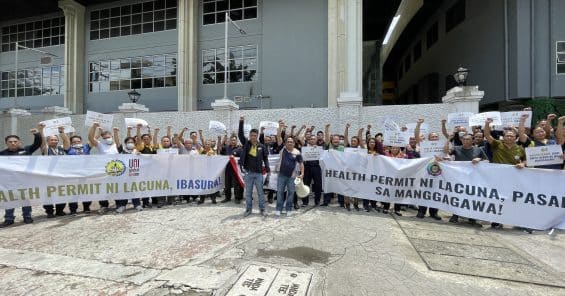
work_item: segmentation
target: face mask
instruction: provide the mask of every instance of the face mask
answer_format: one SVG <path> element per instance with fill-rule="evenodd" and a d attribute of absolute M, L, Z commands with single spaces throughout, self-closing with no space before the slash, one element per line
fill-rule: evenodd
<path fill-rule="evenodd" d="M 83 145 L 81 144 L 75 144 L 71 146 L 75 149 L 82 149 L 83 147 Z"/>
<path fill-rule="evenodd" d="M 113 139 L 111 138 L 108 138 L 104 139 L 106 144 L 108 145 L 112 145 L 113 143 Z"/>
<path fill-rule="evenodd" d="M 457 133 L 459 134 L 458 135 L 460 138 L 464 136 L 465 134 L 466 136 L 466 132 L 461 131 Z"/>
<path fill-rule="evenodd" d="M 133 143 L 128 143 L 127 142 L 126 147 L 128 150 L 133 150 L 135 146 Z"/>

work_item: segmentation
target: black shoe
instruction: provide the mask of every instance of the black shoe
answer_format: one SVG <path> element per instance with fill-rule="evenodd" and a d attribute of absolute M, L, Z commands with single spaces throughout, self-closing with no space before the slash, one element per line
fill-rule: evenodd
<path fill-rule="evenodd" d="M 469 224 L 474 227 L 481 228 L 483 227 L 483 225 L 475 221 L 469 221 Z"/>
<path fill-rule="evenodd" d="M 349 204 L 345 205 L 345 207 L 347 210 L 348 211 L 352 210 L 351 209 Z"/>
<path fill-rule="evenodd" d="M 56 216 L 52 213 L 48 213 L 47 216 L 47 218 L 55 218 Z"/>
<path fill-rule="evenodd" d="M 242 200 L 241 199 L 237 199 L 233 202 L 235 202 L 235 204 L 241 204 Z"/>
<path fill-rule="evenodd" d="M 319 206 L 326 207 L 330 205 L 327 203 L 323 203 Z"/>
<path fill-rule="evenodd" d="M 66 213 L 64 212 L 56 212 L 56 216 L 66 216 Z"/>
<path fill-rule="evenodd" d="M 300 206 L 296 204 L 294 204 L 294 209 L 296 210 L 300 209 Z"/>
<path fill-rule="evenodd" d="M 13 220 L 5 220 L 1 225 L 0 223 L 0 228 L 2 228 L 7 227 L 15 223 L 14 222 Z"/>
<path fill-rule="evenodd" d="M 89 207 L 84 207 L 83 210 L 84 213 L 90 213 L 91 211 Z"/>
<path fill-rule="evenodd" d="M 365 208 L 363 209 L 367 212 L 371 212 L 371 208 Z"/>
<path fill-rule="evenodd" d="M 354 204 L 354 209 L 358 211 L 360 210 L 358 205 Z"/>
<path fill-rule="evenodd" d="M 76 216 L 77 215 L 77 211 L 75 210 L 71 210 L 70 213 L 71 216 Z"/>
<path fill-rule="evenodd" d="M 418 218 L 423 219 L 425 214 L 424 213 L 418 212 L 419 213 L 415 216 Z"/>
<path fill-rule="evenodd" d="M 454 223 L 458 223 L 458 217 L 454 216 L 452 216 L 449 220 L 449 222 Z"/>
<path fill-rule="evenodd" d="M 388 214 L 389 212 L 389 210 L 383 209 L 383 214 Z"/>
<path fill-rule="evenodd" d="M 24 223 L 26 224 L 30 224 L 34 222 L 34 220 L 30 217 L 26 217 L 28 218 L 24 218 Z"/>
<path fill-rule="evenodd" d="M 143 204 L 142 207 L 145 208 L 152 208 L 152 205 L 150 204 Z"/>
<path fill-rule="evenodd" d="M 268 198 L 268 203 L 271 204 L 273 203 L 273 198 Z"/>
<path fill-rule="evenodd" d="M 403 214 L 398 211 L 393 212 L 398 216 L 403 216 L 401 215 Z"/>
<path fill-rule="evenodd" d="M 197 204 L 200 205 L 198 204 L 202 204 L 205 202 L 202 200 L 198 200 Z"/>
<path fill-rule="evenodd" d="M 232 198 L 226 198 L 221 201 L 219 202 L 222 203 L 226 203 L 232 200 L 230 199 Z"/>
<path fill-rule="evenodd" d="M 498 223 L 491 223 L 491 228 L 494 229 L 502 229 L 503 227 L 503 225 Z"/>
<path fill-rule="evenodd" d="M 214 198 L 216 197 L 212 198 L 212 204 L 217 204 L 216 198 Z"/>
<path fill-rule="evenodd" d="M 442 218 L 437 215 L 434 215 L 430 216 L 430 217 L 438 221 L 442 220 Z"/>

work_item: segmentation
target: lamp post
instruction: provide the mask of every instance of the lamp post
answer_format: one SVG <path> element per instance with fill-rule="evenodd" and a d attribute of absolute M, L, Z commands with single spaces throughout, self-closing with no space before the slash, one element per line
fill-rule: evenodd
<path fill-rule="evenodd" d="M 137 103 L 139 101 L 141 94 L 139 94 L 134 88 L 133 90 L 127 93 L 131 102 L 133 103 Z"/>
<path fill-rule="evenodd" d="M 234 22 L 233 22 L 229 16 L 229 12 L 225 12 L 225 30 L 224 51 L 224 93 L 223 100 L 228 100 L 227 92 L 228 76 L 228 53 L 229 23 L 230 23 L 238 30 L 241 35 L 246 35 L 246 32 Z"/>
<path fill-rule="evenodd" d="M 460 66 L 455 74 L 453 74 L 454 80 L 457 82 L 458 86 L 464 86 L 466 83 L 467 78 L 469 71 L 469 70 L 465 68 Z"/>

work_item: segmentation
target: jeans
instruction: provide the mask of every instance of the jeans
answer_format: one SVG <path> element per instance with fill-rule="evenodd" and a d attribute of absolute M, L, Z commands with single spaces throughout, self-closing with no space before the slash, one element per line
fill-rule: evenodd
<path fill-rule="evenodd" d="M 293 207 L 293 198 L 295 190 L 295 186 L 294 182 L 295 178 L 285 176 L 279 173 L 277 181 L 277 196 L 276 211 L 282 211 L 284 202 L 284 197 L 285 187 L 287 192 L 286 197 L 287 195 L 286 202 L 286 209 L 287 213 L 292 211 Z"/>
<path fill-rule="evenodd" d="M 5 212 L 5 220 L 8 221 L 14 221 L 15 217 L 14 212 L 16 210 L 12 209 L 6 209 Z M 22 208 L 22 216 L 25 218 L 31 218 L 32 208 L 31 206 L 25 206 L 23 207 Z"/>
<path fill-rule="evenodd" d="M 128 201 L 127 199 L 123 200 L 115 200 L 116 206 L 118 207 L 122 206 L 125 207 L 127 205 Z M 140 205 L 140 198 L 133 198 L 132 201 L 133 206 L 136 207 Z"/>
<path fill-rule="evenodd" d="M 264 211 L 265 207 L 265 198 L 263 190 L 263 177 L 261 173 L 249 172 L 244 176 L 245 187 L 246 211 L 251 211 L 253 206 L 253 200 L 252 196 L 253 192 L 253 187 L 254 185 L 258 195 L 259 203 L 259 209 Z"/>
<path fill-rule="evenodd" d="M 320 202 L 322 189 L 322 177 L 321 168 L 318 166 L 305 166 L 305 170 L 304 177 L 303 181 L 306 186 L 310 187 L 313 180 L 313 190 L 315 197 L 315 203 L 317 206 Z M 309 201 L 308 195 L 307 197 L 303 198 L 302 199 L 304 205 L 308 205 Z"/>

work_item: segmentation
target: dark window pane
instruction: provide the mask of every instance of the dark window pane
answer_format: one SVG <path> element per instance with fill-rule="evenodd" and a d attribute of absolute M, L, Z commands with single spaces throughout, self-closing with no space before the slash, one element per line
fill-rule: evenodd
<path fill-rule="evenodd" d="M 131 81 L 131 88 L 133 89 L 137 89 L 141 88 L 141 79 L 136 79 Z"/>
<path fill-rule="evenodd" d="M 90 30 L 97 30 L 99 27 L 99 22 L 97 21 L 91 21 L 90 24 Z"/>
<path fill-rule="evenodd" d="M 51 30 L 51 36 L 54 36 L 59 35 L 59 27 L 52 27 Z"/>
<path fill-rule="evenodd" d="M 121 36 L 127 36 L 131 34 L 131 27 L 127 26 L 129 27 L 122 27 L 121 30 Z"/>
<path fill-rule="evenodd" d="M 216 74 L 216 83 L 224 83 L 224 73 L 222 72 L 220 72 Z"/>
<path fill-rule="evenodd" d="M 59 45 L 59 37 L 52 37 L 51 40 L 51 45 Z"/>
<path fill-rule="evenodd" d="M 229 0 L 221 0 L 216 2 L 216 10 L 219 11 L 227 11 L 229 8 Z"/>
<path fill-rule="evenodd" d="M 100 28 L 105 29 L 103 28 L 108 28 L 109 26 L 109 20 L 107 19 L 102 19 L 104 20 L 100 20 Z"/>
<path fill-rule="evenodd" d="M 34 46 L 33 46 L 34 48 L 41 47 L 42 45 L 42 39 L 38 39 L 34 40 Z"/>
<path fill-rule="evenodd" d="M 136 57 L 131 59 L 131 68 L 140 68 L 141 66 L 141 61 L 142 61 L 140 57 Z"/>
<path fill-rule="evenodd" d="M 11 27 L 10 25 L 10 33 L 17 33 L 17 27 L 16 25 L 12 25 Z M 41 21 L 40 23 L 39 21 L 40 25 L 39 27 L 42 28 L 42 26 Z"/>
<path fill-rule="evenodd" d="M 155 10 L 160 9 L 164 9 L 165 7 L 165 0 L 156 0 L 154 4 L 154 8 Z"/>
<path fill-rule="evenodd" d="M 113 17 L 120 16 L 120 7 L 113 7 L 115 8 L 111 8 L 110 15 Z"/>
<path fill-rule="evenodd" d="M 112 28 L 110 32 L 110 37 L 119 37 L 120 35 L 120 28 Z"/>
<path fill-rule="evenodd" d="M 230 9 L 237 9 L 242 8 L 243 2 L 243 0 L 230 0 Z"/>
<path fill-rule="evenodd" d="M 115 17 L 110 19 L 110 23 L 111 27 L 119 27 L 120 25 L 120 19 L 119 17 Z"/>
<path fill-rule="evenodd" d="M 153 13 L 151 12 L 149 13 L 143 13 L 143 21 L 144 23 L 148 22 L 152 22 L 153 20 Z"/>
<path fill-rule="evenodd" d="M 160 78 L 155 78 L 153 79 L 153 83 L 154 87 L 164 87 L 164 78 L 162 77 L 158 77 Z"/>
<path fill-rule="evenodd" d="M 34 33 L 34 38 L 42 38 L 42 30 L 36 30 L 32 33 Z"/>
<path fill-rule="evenodd" d="M 167 87 L 176 86 L 176 77 L 166 77 L 165 80 L 165 86 Z"/>
<path fill-rule="evenodd" d="M 100 15 L 100 12 L 98 11 L 93 11 L 90 16 L 91 18 L 91 20 L 95 20 L 99 19 Z"/>
<path fill-rule="evenodd" d="M 153 79 L 149 78 L 145 79 L 143 79 L 142 82 L 142 88 L 152 88 L 153 86 Z"/>
<path fill-rule="evenodd" d="M 132 28 L 132 32 L 130 33 L 135 34 L 141 34 L 142 29 L 141 26 L 142 25 L 133 25 Z"/>
<path fill-rule="evenodd" d="M 102 9 L 104 10 L 100 10 L 100 17 L 101 19 L 106 18 L 108 18 L 110 15 L 110 10 L 108 9 Z"/>
<path fill-rule="evenodd" d="M 565 52 L 565 42 L 557 42 L 557 52 Z"/>
<path fill-rule="evenodd" d="M 177 12 L 176 8 L 172 8 L 174 9 L 167 9 L 166 12 L 166 18 L 168 19 L 172 19 L 177 17 Z"/>
<path fill-rule="evenodd" d="M 154 16 L 154 20 L 156 21 L 160 21 L 165 19 L 165 10 L 157 10 L 159 11 L 155 11 Z"/>
<path fill-rule="evenodd" d="M 225 22 L 225 12 L 220 12 L 222 13 L 217 13 L 216 16 L 216 23 L 221 23 Z"/>
<path fill-rule="evenodd" d="M 109 38 L 110 34 L 110 31 L 107 29 L 103 29 L 105 30 L 100 30 L 100 34 L 99 37 L 100 39 L 104 39 Z"/>
<path fill-rule="evenodd" d="M 143 26 L 143 33 L 146 33 L 153 32 L 153 23 L 144 23 Z"/>
<path fill-rule="evenodd" d="M 142 8 L 141 4 L 134 4 L 136 5 L 132 5 L 132 13 L 140 13 L 142 12 Z"/>
<path fill-rule="evenodd" d="M 126 5 L 121 7 L 121 13 L 122 17 L 124 15 L 129 15 L 131 12 L 131 7 L 130 5 Z"/>
<path fill-rule="evenodd" d="M 26 88 L 25 91 L 25 96 L 31 96 L 32 94 L 32 88 Z"/>
<path fill-rule="evenodd" d="M 124 16 L 122 17 L 121 18 L 121 25 L 123 26 L 132 24 L 131 23 L 131 16 Z"/>
<path fill-rule="evenodd" d="M 565 74 L 565 64 L 557 64 L 557 73 L 560 74 Z"/>
<path fill-rule="evenodd" d="M 65 36 L 61 36 L 59 37 L 60 39 L 60 44 L 64 44 L 65 42 Z"/>
<path fill-rule="evenodd" d="M 257 18 L 257 8 L 249 8 L 244 10 L 244 19 L 250 19 Z"/>
<path fill-rule="evenodd" d="M 212 14 L 205 14 L 204 17 L 204 25 L 208 25 L 216 23 L 216 14 L 214 13 Z"/>
<path fill-rule="evenodd" d="M 110 90 L 119 90 L 119 81 L 110 81 Z"/>
<path fill-rule="evenodd" d="M 132 24 L 140 24 L 142 19 L 142 15 L 140 14 L 134 14 L 136 15 L 132 15 Z"/>
<path fill-rule="evenodd" d="M 131 89 L 130 86 L 130 80 L 120 80 L 120 89 L 123 90 L 127 90 Z"/>
<path fill-rule="evenodd" d="M 141 69 L 131 69 L 131 78 L 141 78 Z"/>
<path fill-rule="evenodd" d="M 144 2 L 143 5 L 143 11 L 145 12 L 149 11 L 153 11 L 153 2 Z"/>
<path fill-rule="evenodd" d="M 46 47 L 51 45 L 51 39 L 49 38 L 44 38 L 42 44 L 43 47 Z"/>
<path fill-rule="evenodd" d="M 30 31 L 33 30 L 33 22 L 28 22 L 30 23 L 26 23 L 25 26 L 26 31 Z M 52 23 L 53 23 L 54 26 L 58 26 L 59 24 L 59 19 L 53 19 Z"/>
<path fill-rule="evenodd" d="M 244 6 L 248 7 L 251 6 L 257 6 L 257 0 L 244 0 Z"/>
<path fill-rule="evenodd" d="M 9 34 L 9 27 L 3 27 L 2 30 L 2 34 L 4 35 Z"/>
<path fill-rule="evenodd" d="M 167 20 L 166 23 L 166 30 L 169 30 L 176 29 L 177 24 L 176 20 Z"/>
<path fill-rule="evenodd" d="M 154 25 L 154 30 L 155 32 L 159 31 L 163 31 L 165 28 L 165 23 L 162 21 L 158 22 L 155 22 Z"/>
<path fill-rule="evenodd" d="M 34 31 L 29 31 L 25 33 L 25 38 L 26 40 L 33 39 L 34 37 Z M 6 40 L 2 42 L 8 42 L 9 39 L 8 36 L 3 36 L 3 40 L 4 39 Z"/>
<path fill-rule="evenodd" d="M 203 6 L 203 13 L 210 13 L 215 12 L 215 2 L 211 2 L 209 3 L 204 3 Z"/>
<path fill-rule="evenodd" d="M 242 10 L 232 10 L 234 11 L 230 11 L 230 18 L 235 21 L 240 20 L 244 19 L 243 18 L 242 14 Z"/>
<path fill-rule="evenodd" d="M 49 37 L 50 35 L 50 30 L 48 29 L 43 29 L 43 37 L 46 38 L 44 37 Z M 22 39 L 24 38 L 20 38 L 19 37 L 17 38 Z"/>
<path fill-rule="evenodd" d="M 177 0 L 166 0 L 166 7 L 168 8 L 177 7 Z"/>

